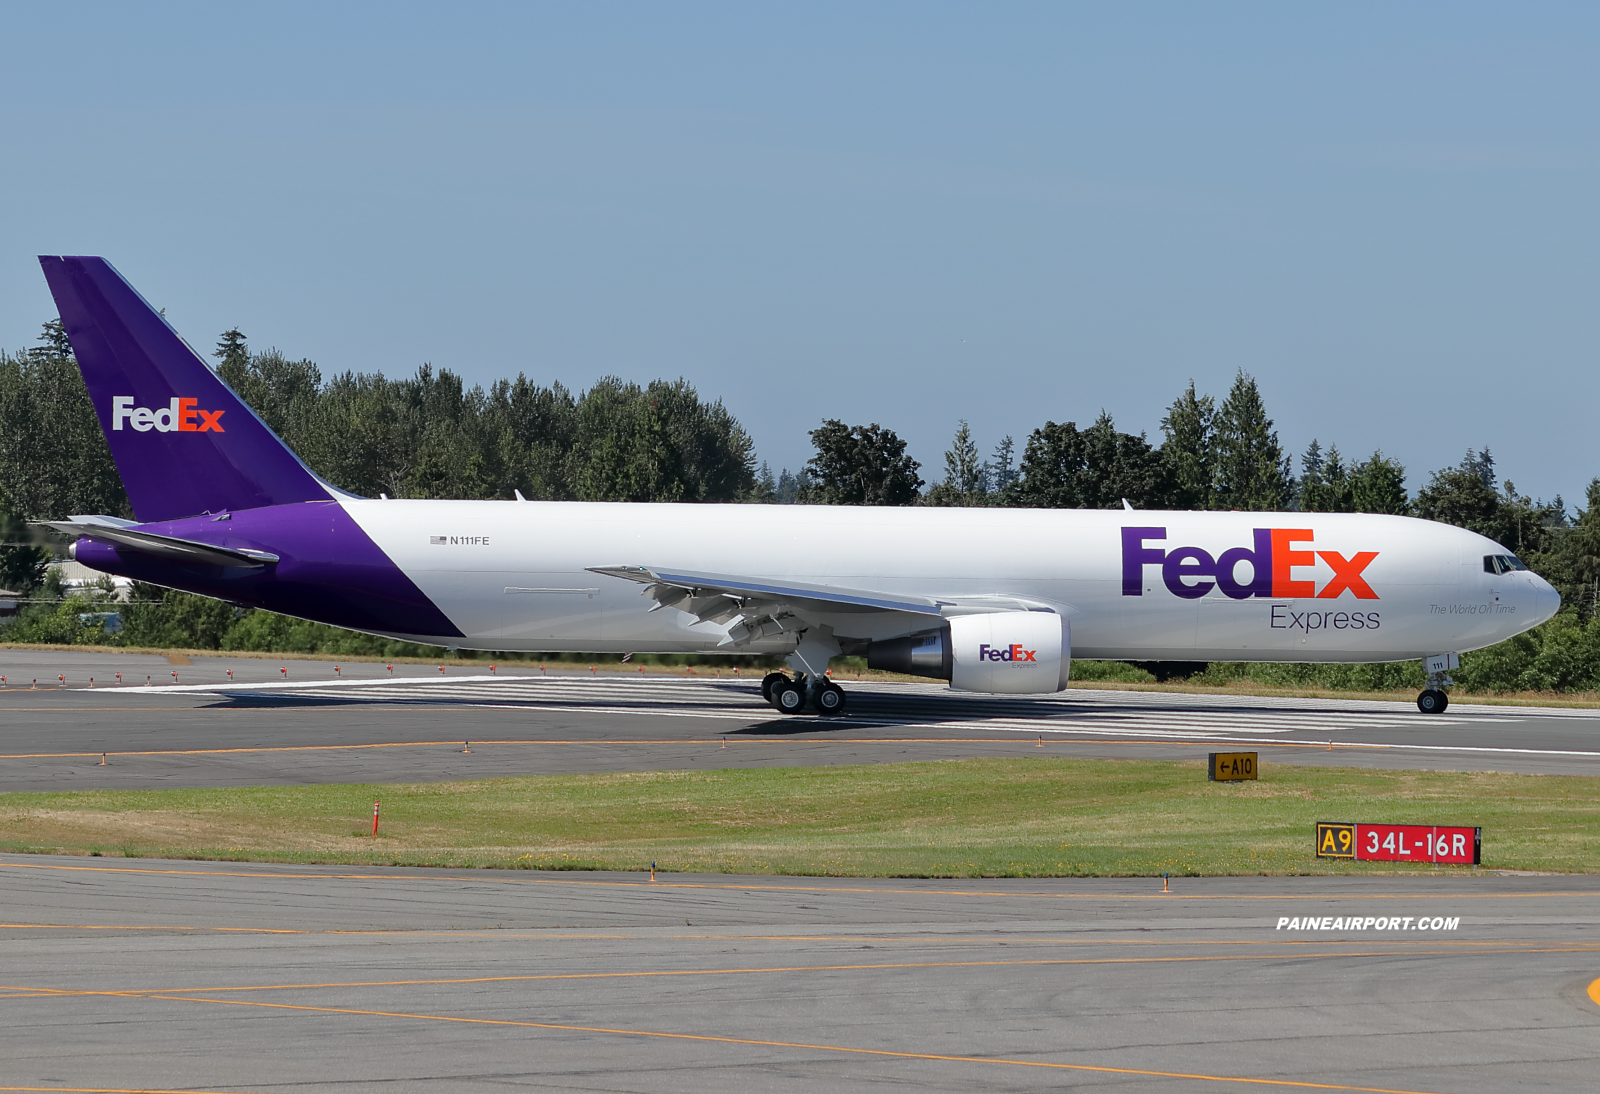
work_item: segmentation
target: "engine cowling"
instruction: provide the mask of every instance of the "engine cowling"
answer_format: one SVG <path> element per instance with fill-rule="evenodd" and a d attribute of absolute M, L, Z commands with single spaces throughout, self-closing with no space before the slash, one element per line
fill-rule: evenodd
<path fill-rule="evenodd" d="M 872 643 L 868 650 L 868 668 L 948 680 L 953 689 L 1000 694 L 1045 694 L 1065 689 L 1070 673 L 1070 622 L 1056 613 L 1027 611 L 973 614 L 953 617 L 938 630 L 899 639 Z"/>

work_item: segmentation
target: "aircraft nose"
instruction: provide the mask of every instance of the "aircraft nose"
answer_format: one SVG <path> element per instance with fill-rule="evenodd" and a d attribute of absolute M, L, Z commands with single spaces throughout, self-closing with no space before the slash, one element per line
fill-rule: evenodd
<path fill-rule="evenodd" d="M 1542 623 L 1553 617 L 1560 608 L 1560 596 L 1556 589 L 1540 576 L 1529 572 L 1528 577 L 1533 595 L 1533 604 L 1532 609 L 1538 623 Z"/>

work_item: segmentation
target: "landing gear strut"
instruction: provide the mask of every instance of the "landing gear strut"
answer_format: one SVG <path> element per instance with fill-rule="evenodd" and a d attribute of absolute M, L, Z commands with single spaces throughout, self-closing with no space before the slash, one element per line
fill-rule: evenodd
<path fill-rule="evenodd" d="M 1425 688 L 1417 698 L 1418 709 L 1425 714 L 1440 714 L 1446 710 L 1449 702 L 1447 694 L 1444 689 L 1455 682 L 1447 675 L 1449 669 L 1459 667 L 1459 656 L 1453 654 L 1431 655 L 1423 660 L 1426 677 Z"/>
<path fill-rule="evenodd" d="M 840 654 L 840 647 L 827 626 L 806 629 L 787 661 L 791 673 L 776 672 L 767 675 L 762 682 L 763 697 L 782 713 L 798 714 L 808 706 L 823 716 L 838 715 L 844 711 L 847 702 L 845 692 L 826 676 L 828 660 Z"/>

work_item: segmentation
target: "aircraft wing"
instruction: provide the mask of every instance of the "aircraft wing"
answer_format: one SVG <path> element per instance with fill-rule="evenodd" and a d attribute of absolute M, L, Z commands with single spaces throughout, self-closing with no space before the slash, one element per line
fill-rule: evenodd
<path fill-rule="evenodd" d="M 158 557 L 168 561 L 226 568 L 260 567 L 280 561 L 278 554 L 247 548 L 230 548 L 138 530 L 118 518 L 95 516 L 79 516 L 66 521 L 45 521 L 42 525 L 70 535 L 88 537 L 113 544 L 120 549 Z"/>
<path fill-rule="evenodd" d="M 720 645 L 734 646 L 784 631 L 800 629 L 822 617 L 878 615 L 876 630 L 893 618 L 892 629 L 906 633 L 941 621 L 945 602 L 926 597 L 885 593 L 828 585 L 818 585 L 750 577 L 633 566 L 589 567 L 588 571 L 645 585 L 644 594 L 657 602 L 651 611 L 669 607 L 696 616 L 697 622 L 723 624 L 737 621 Z"/>

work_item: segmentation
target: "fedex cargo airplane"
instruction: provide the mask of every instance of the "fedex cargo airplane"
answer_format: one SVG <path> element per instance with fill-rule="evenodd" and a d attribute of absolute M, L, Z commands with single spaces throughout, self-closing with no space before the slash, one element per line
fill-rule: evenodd
<path fill-rule="evenodd" d="M 1065 688 L 1072 658 L 1155 661 L 1381 662 L 1422 659 L 1429 683 L 1417 702 L 1423 713 L 1442 713 L 1457 654 L 1504 640 L 1550 618 L 1560 605 L 1557 592 L 1496 542 L 1452 526 L 1399 516 L 1234 512 L 742 505 L 371 499 L 341 491 L 306 467 L 104 258 L 44 256 L 41 263 L 137 520 L 83 514 L 48 524 L 77 537 L 73 556 L 94 569 L 241 604 L 399 639 L 454 648 L 587 653 L 748 653 L 782 656 L 790 670 L 763 680 L 763 693 L 780 712 L 840 713 L 847 697 L 825 674 L 831 657 L 864 654 L 870 666 L 948 681 L 953 689 L 1004 694 L 1048 694 Z"/>

